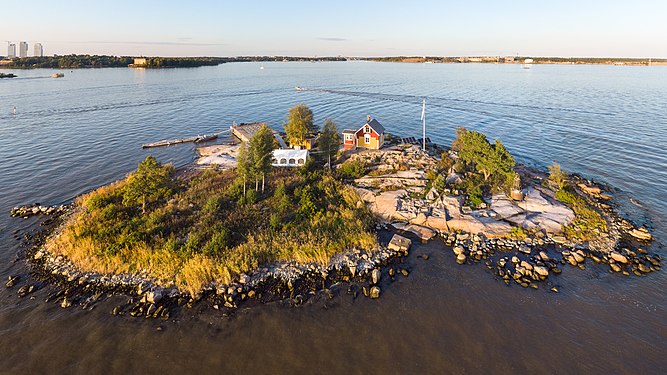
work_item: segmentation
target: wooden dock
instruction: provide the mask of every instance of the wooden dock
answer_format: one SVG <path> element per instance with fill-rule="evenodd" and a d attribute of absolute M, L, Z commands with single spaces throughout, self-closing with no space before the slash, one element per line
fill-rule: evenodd
<path fill-rule="evenodd" d="M 222 132 L 220 133 L 215 133 L 207 135 L 201 135 L 185 138 L 176 139 L 168 140 L 163 140 L 151 143 L 143 144 L 141 148 L 151 148 L 168 146 L 185 143 L 198 143 L 205 142 L 217 139 L 219 135 L 227 132 Z"/>

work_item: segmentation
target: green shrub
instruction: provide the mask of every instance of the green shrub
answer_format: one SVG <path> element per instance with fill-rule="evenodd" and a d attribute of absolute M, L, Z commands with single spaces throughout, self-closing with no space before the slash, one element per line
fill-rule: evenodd
<path fill-rule="evenodd" d="M 251 205 L 257 202 L 257 193 L 256 191 L 252 189 L 248 189 L 245 196 L 245 204 L 247 205 Z"/>
<path fill-rule="evenodd" d="M 339 177 L 343 179 L 355 179 L 360 178 L 366 175 L 368 171 L 366 164 L 362 160 L 357 159 L 353 161 L 348 161 L 338 166 L 337 171 Z"/>
<path fill-rule="evenodd" d="M 556 188 L 560 190 L 564 188 L 567 182 L 568 176 L 565 172 L 563 172 L 559 164 L 555 162 L 550 166 L 548 167 L 549 173 L 548 181 L 554 184 Z"/>
<path fill-rule="evenodd" d="M 279 230 L 282 226 L 282 221 L 280 215 L 273 213 L 272 215 L 271 213 L 269 224 L 271 228 L 275 230 Z"/>
<path fill-rule="evenodd" d="M 511 238 L 522 240 L 526 239 L 528 236 L 524 229 L 519 226 L 515 226 L 517 227 L 512 227 L 508 235 Z"/>

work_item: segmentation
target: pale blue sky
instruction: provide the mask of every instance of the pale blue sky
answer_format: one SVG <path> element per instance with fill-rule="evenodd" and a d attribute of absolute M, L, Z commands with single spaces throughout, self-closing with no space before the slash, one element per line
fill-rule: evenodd
<path fill-rule="evenodd" d="M 31 54 L 33 43 L 42 41 L 46 54 L 88 53 L 95 54 L 187 56 L 286 55 L 318 56 L 329 55 L 362 56 L 411 55 L 507 55 L 558 56 L 667 57 L 667 0 L 577 0 L 496 0 L 423 1 L 365 0 L 304 1 L 296 0 L 256 1 L 249 0 L 221 1 L 127 0 L 102 1 L 64 0 L 57 2 L 39 0 L 1 1 L 0 41 L 29 41 Z"/>

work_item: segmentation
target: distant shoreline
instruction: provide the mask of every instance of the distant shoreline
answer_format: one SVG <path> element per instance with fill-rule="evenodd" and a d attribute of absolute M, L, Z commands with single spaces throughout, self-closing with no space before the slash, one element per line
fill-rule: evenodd
<path fill-rule="evenodd" d="M 603 65 L 626 66 L 667 66 L 667 58 L 578 58 L 556 57 L 504 56 L 479 56 L 475 57 L 461 56 L 440 57 L 436 56 L 352 57 L 310 57 L 288 56 L 249 56 L 227 57 L 150 57 L 144 58 L 150 62 L 146 65 L 133 65 L 133 57 L 123 56 L 91 55 L 69 55 L 63 56 L 56 55 L 45 57 L 31 57 L 0 60 L 0 69 L 72 69 L 124 67 L 147 68 L 151 69 L 214 66 L 226 63 L 241 62 L 329 62 L 360 61 L 406 63 L 499 64 L 508 64 L 519 65 L 527 62 L 532 65 Z"/>
<path fill-rule="evenodd" d="M 462 63 L 485 64 L 507 64 L 522 65 L 529 59 L 529 64 L 538 65 L 536 64 L 569 65 L 612 65 L 621 66 L 625 65 L 632 66 L 667 66 L 667 59 L 653 58 L 581 58 L 547 57 L 513 56 L 504 57 L 498 56 L 462 57 L 443 57 L 425 56 L 421 57 L 413 56 L 398 56 L 396 57 L 383 57 L 359 58 L 359 60 L 378 62 L 421 63 L 450 63 L 457 64 Z"/>

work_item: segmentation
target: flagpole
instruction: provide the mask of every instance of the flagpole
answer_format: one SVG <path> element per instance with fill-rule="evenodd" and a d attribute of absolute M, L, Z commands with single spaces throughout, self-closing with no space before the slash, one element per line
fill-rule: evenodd
<path fill-rule="evenodd" d="M 424 97 L 423 102 L 422 116 L 423 126 L 423 149 L 425 152 L 426 148 L 426 112 L 425 114 L 426 106 L 426 100 Z"/>

